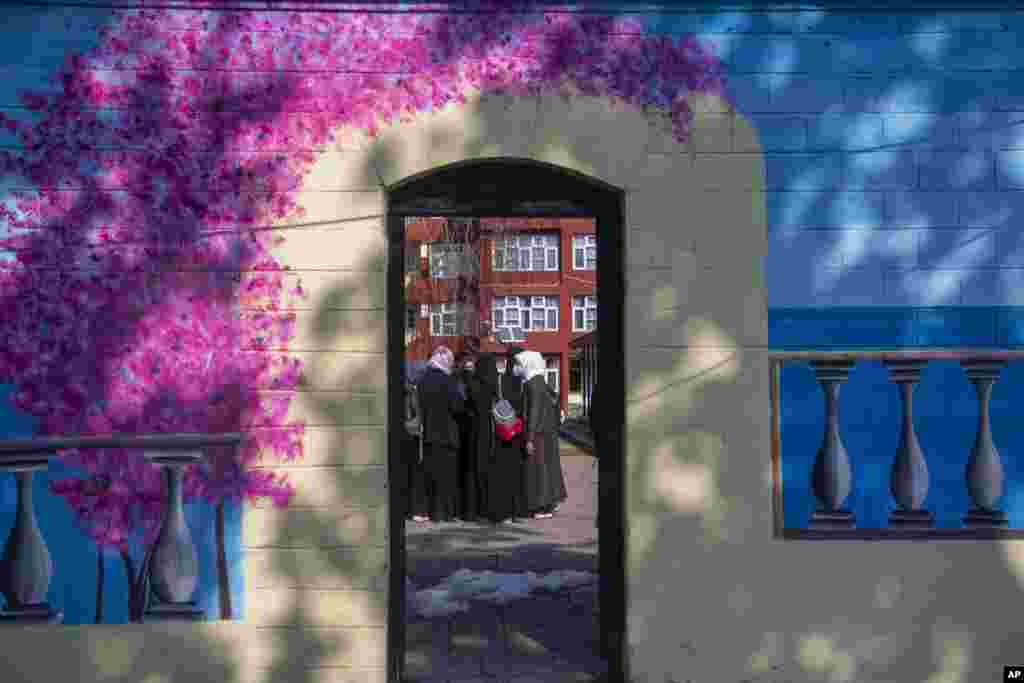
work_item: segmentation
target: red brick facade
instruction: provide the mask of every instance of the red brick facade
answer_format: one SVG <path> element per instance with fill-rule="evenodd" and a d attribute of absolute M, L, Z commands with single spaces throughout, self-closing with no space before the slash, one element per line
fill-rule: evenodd
<path fill-rule="evenodd" d="M 475 219 L 468 225 L 459 225 L 444 218 L 413 219 L 407 224 L 405 249 L 407 257 L 406 292 L 407 307 L 415 307 L 415 334 L 411 332 L 407 316 L 406 357 L 411 360 L 425 360 L 436 346 L 444 344 L 457 353 L 468 348 L 467 339 L 462 336 L 432 335 L 430 317 L 423 318 L 419 306 L 456 301 L 460 297 L 459 290 L 472 292 L 472 279 L 431 279 L 429 258 L 425 255 L 419 256 L 422 244 L 440 241 L 447 236 L 462 242 L 468 229 L 470 241 L 479 235 L 480 269 L 479 288 L 480 352 L 502 352 L 506 347 L 496 342 L 490 325 L 493 296 L 558 296 L 558 331 L 527 331 L 525 341 L 515 342 L 528 349 L 559 360 L 559 392 L 562 406 L 567 407 L 570 365 L 570 341 L 584 335 L 585 331 L 573 332 L 573 297 L 596 295 L 596 270 L 575 270 L 573 255 L 573 236 L 595 234 L 594 219 L 538 218 Z M 558 234 L 558 269 L 553 271 L 495 271 L 494 266 L 494 236 L 509 234 Z"/>

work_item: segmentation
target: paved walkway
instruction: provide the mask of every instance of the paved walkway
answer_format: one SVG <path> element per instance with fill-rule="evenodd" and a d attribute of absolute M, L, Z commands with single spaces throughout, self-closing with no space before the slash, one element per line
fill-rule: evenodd
<path fill-rule="evenodd" d="M 597 583 L 550 592 L 542 590 L 503 605 L 471 600 L 469 611 L 430 619 L 411 612 L 407 616 L 406 681 L 457 683 L 533 683 L 598 681 L 605 667 L 598 648 Z M 593 503 L 594 470 L 592 457 L 563 439 L 560 447 L 569 498 L 553 519 L 500 525 L 461 523 L 419 525 L 407 523 L 407 574 L 418 590 L 435 586 L 458 569 L 489 570 L 503 573 L 533 571 L 539 573 L 569 569 L 597 573 L 597 533 Z"/>

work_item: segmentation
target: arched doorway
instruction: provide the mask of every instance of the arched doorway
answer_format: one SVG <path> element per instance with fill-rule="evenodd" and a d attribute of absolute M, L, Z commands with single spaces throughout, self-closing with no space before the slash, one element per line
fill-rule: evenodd
<path fill-rule="evenodd" d="M 603 330 L 599 353 L 600 383 L 607 423 L 601 438 L 599 516 L 599 590 L 601 630 L 610 681 L 625 680 L 624 636 L 626 628 L 623 477 L 624 471 L 625 375 L 623 322 L 624 312 L 624 237 L 625 191 L 567 168 L 523 158 L 489 158 L 454 163 L 407 178 L 387 187 L 388 268 L 387 279 L 388 341 L 388 464 L 391 472 L 399 466 L 403 405 L 401 373 L 405 343 L 404 263 L 405 218 L 421 216 L 496 217 L 590 217 L 595 220 L 598 239 L 598 285 L 600 289 L 598 328 Z M 405 585 L 406 569 L 405 520 L 401 512 L 400 490 L 389 486 L 389 574 L 388 647 L 389 680 L 397 683 L 402 677 L 405 642 Z"/>

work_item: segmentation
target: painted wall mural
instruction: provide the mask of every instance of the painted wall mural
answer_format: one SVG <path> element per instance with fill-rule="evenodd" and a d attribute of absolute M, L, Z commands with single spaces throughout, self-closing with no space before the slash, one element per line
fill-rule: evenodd
<path fill-rule="evenodd" d="M 470 87 L 494 94 L 602 95 L 668 116 L 676 140 L 688 142 L 693 93 L 721 95 L 756 127 L 764 151 L 771 251 L 768 266 L 771 345 L 789 348 L 1021 345 L 1019 228 L 996 230 L 1014 220 L 1020 183 L 1019 102 L 1012 74 L 1021 14 L 865 19 L 821 12 L 616 15 L 502 12 L 497 2 L 488 14 L 25 9 L 27 37 L 37 18 L 62 52 L 46 74 L 8 59 L 18 95 L 0 110 L 0 380 L 5 389 L 0 435 L 247 431 L 239 453 L 213 452 L 208 463 L 185 472 L 186 511 L 200 550 L 199 602 L 210 619 L 243 616 L 241 508 L 258 498 L 287 506 L 294 492 L 287 479 L 255 465 L 301 459 L 304 425 L 288 419 L 294 391 L 303 388 L 303 364 L 289 350 L 296 322 L 281 300 L 305 294 L 271 252 L 275 240 L 259 228 L 303 215 L 298 198 L 305 175 L 342 126 L 376 134 L 385 123 L 461 101 Z M 161 477 L 134 452 L 64 452 L 36 482 L 35 505 L 56 566 L 48 601 L 62 608 L 66 624 L 131 620 L 127 586 L 160 519 Z M 968 506 L 962 471 L 978 415 L 972 389 L 959 368 L 936 362 L 921 378 L 917 429 L 933 480 L 928 506 L 940 527 L 958 526 Z M 886 480 L 898 433 L 899 397 L 877 363 L 858 367 L 843 391 L 842 432 L 854 461 L 853 507 L 862 526 L 884 526 L 890 508 Z M 785 525 L 802 528 L 814 507 L 808 479 L 823 427 L 821 391 L 807 368 L 793 365 L 782 372 Z M 1012 397 L 1024 378 L 1012 363 L 992 393 L 993 431 L 1004 455 L 1024 448 Z M 1004 457 L 1010 527 L 1024 527 L 1024 459 Z M 14 478 L 0 476 L 0 534 L 6 539 L 14 517 Z M 894 62 L 900 74 L 862 75 Z"/>
<path fill-rule="evenodd" d="M 295 199 L 305 173 L 339 126 L 356 126 L 374 135 L 384 121 L 463 100 L 470 86 L 488 93 L 607 94 L 632 106 L 664 109 L 679 140 L 685 140 L 692 113 L 686 97 L 693 93 L 725 94 L 722 65 L 698 40 L 647 34 L 633 19 L 555 13 L 474 15 L 172 11 L 116 11 L 95 22 L 96 46 L 70 52 L 50 79 L 20 93 L 20 108 L 0 111 L 0 129 L 11 143 L 0 152 L 0 175 L 7 189 L 0 205 L 0 321 L 0 381 L 9 386 L 9 434 L 53 434 L 246 431 L 239 453 L 213 451 L 205 464 L 187 468 L 184 485 L 186 507 L 200 550 L 200 599 L 210 618 L 237 618 L 241 613 L 240 508 L 259 497 L 286 506 L 293 491 L 286 478 L 252 467 L 263 459 L 287 461 L 302 457 L 303 424 L 287 420 L 292 391 L 302 386 L 303 364 L 287 352 L 296 320 L 280 306 L 287 266 L 271 256 L 271 240 L 258 228 L 302 213 Z M 158 471 L 133 451 L 68 451 L 50 465 L 48 487 L 37 477 L 39 515 L 57 567 L 49 602 L 63 607 L 66 623 L 117 622 L 138 617 L 126 590 L 159 523 L 163 484 Z M 4 481 L 0 524 L 11 524 L 15 490 Z M 268 399 L 260 389 L 282 390 Z"/>

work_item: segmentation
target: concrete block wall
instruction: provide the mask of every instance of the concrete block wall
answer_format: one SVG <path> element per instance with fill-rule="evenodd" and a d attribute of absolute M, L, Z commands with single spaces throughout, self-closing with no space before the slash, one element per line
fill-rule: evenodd
<path fill-rule="evenodd" d="M 1021 125 L 1019 85 L 1015 72 L 1020 13 L 915 13 L 910 6 L 887 15 L 831 12 L 781 12 L 758 15 L 658 17 L 657 28 L 675 33 L 690 30 L 718 46 L 720 55 L 728 61 L 736 105 L 758 132 L 765 152 L 770 234 L 768 273 L 769 304 L 777 320 L 789 309 L 852 307 L 989 307 L 1018 305 L 1019 261 L 1017 257 Z"/>

